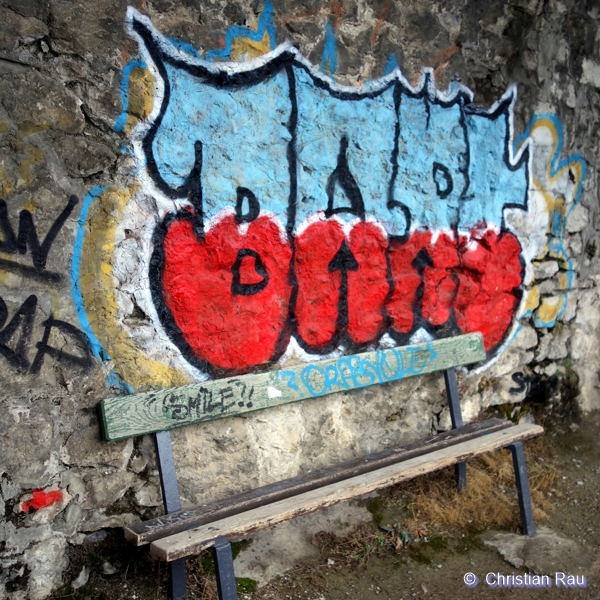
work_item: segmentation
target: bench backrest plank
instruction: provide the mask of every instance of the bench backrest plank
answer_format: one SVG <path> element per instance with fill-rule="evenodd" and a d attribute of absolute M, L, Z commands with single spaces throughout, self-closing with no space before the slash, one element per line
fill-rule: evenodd
<path fill-rule="evenodd" d="M 415 345 L 379 350 L 306 364 L 299 364 L 279 370 L 209 381 L 197 384 L 127 396 L 121 396 L 103 400 L 100 405 L 105 438 L 111 441 L 180 427 L 330 394 L 374 385 L 479 362 L 486 358 L 481 334 L 475 333 Z"/>

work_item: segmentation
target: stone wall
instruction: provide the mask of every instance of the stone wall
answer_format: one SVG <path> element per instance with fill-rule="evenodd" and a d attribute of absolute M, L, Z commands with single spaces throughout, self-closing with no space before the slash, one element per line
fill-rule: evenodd
<path fill-rule="evenodd" d="M 0 597 L 43 599 L 62 582 L 68 545 L 81 544 L 87 534 L 159 514 L 161 502 L 152 438 L 103 443 L 95 406 L 103 398 L 324 357 L 471 331 L 483 331 L 489 360 L 459 375 L 465 419 L 473 420 L 487 407 L 500 405 L 517 415 L 568 418 L 599 407 L 600 276 L 597 173 L 600 72 L 599 9 L 596 2 L 541 0 L 420 2 L 254 2 L 146 0 L 131 10 L 121 1 L 0 0 L 0 566 Z M 206 501 L 451 427 L 441 378 L 426 376 L 178 430 L 173 434 L 183 505 Z"/>

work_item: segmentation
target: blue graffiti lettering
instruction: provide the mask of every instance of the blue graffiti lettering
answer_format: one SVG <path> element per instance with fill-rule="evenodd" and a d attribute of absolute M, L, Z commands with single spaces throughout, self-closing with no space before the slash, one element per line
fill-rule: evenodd
<path fill-rule="evenodd" d="M 395 368 L 392 368 L 388 363 L 388 359 L 391 355 L 382 350 L 376 352 L 376 359 L 379 373 L 380 373 L 383 381 L 392 381 L 398 378 L 398 374 L 403 372 L 404 368 L 404 360 L 401 352 L 394 350 L 393 354 L 395 358 L 396 362 Z"/>
<path fill-rule="evenodd" d="M 490 111 L 473 107 L 471 90 L 456 84 L 447 95 L 436 91 L 432 70 L 427 71 L 418 89 L 410 87 L 397 68 L 382 80 L 368 81 L 354 92 L 337 86 L 308 65 L 296 50 L 285 44 L 274 50 L 268 64 L 240 72 L 221 70 L 210 62 L 190 56 L 187 61 L 165 37 L 152 30 L 148 20 L 132 9 L 128 12 L 131 28 L 138 37 L 144 60 L 165 83 L 164 102 L 147 135 L 143 147 L 152 178 L 162 191 L 175 198 L 195 166 L 195 144 L 202 143 L 202 178 L 203 217 L 210 220 L 223 208 L 234 207 L 239 186 L 252 190 L 262 210 L 272 213 L 293 230 L 329 204 L 328 181 L 337 168 L 342 140 L 348 168 L 365 203 L 362 218 L 375 218 L 391 236 L 401 236 L 418 227 L 467 231 L 480 222 L 502 226 L 505 207 L 526 209 L 529 153 L 514 154 L 510 128 L 516 89 L 511 88 Z M 230 42 L 241 35 L 260 41 L 271 23 L 272 5 L 267 1 L 257 31 L 231 28 L 227 36 L 225 50 L 207 54 L 209 59 L 228 57 Z M 329 23 L 323 67 L 331 73 L 335 67 L 334 27 Z M 332 204 L 343 207 L 347 199 L 336 187 Z M 358 215 L 346 209 L 337 216 L 350 220 Z"/>
<path fill-rule="evenodd" d="M 288 388 L 299 392 L 299 387 L 294 383 L 296 376 L 295 372 L 287 370 L 277 371 L 277 377 L 281 379 L 289 378 L 286 382 L 285 382 Z"/>

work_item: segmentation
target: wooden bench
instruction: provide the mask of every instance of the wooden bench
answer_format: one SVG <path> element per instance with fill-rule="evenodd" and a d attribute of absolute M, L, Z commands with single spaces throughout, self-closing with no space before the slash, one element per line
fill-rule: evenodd
<path fill-rule="evenodd" d="M 466 459 L 507 446 L 512 450 L 523 530 L 526 535 L 535 536 L 535 531 L 522 441 L 544 432 L 540 426 L 529 424 L 515 425 L 507 421 L 495 419 L 463 426 L 454 368 L 482 361 L 486 358 L 481 334 L 470 334 L 420 344 L 296 365 L 281 370 L 210 381 L 178 388 L 107 399 L 100 406 L 106 440 L 116 440 L 155 432 L 161 482 L 166 515 L 125 529 L 125 536 L 137 545 L 150 544 L 150 554 L 169 562 L 171 571 L 171 596 L 177 600 L 186 598 L 184 558 L 213 547 L 219 596 L 220 600 L 233 600 L 237 597 L 230 542 L 279 523 L 451 465 L 456 465 L 457 486 L 461 491 L 466 485 Z M 169 430 L 176 428 L 329 394 L 383 383 L 443 370 L 453 428 L 448 432 L 326 469 L 322 469 L 235 495 L 197 508 L 181 510 Z"/>

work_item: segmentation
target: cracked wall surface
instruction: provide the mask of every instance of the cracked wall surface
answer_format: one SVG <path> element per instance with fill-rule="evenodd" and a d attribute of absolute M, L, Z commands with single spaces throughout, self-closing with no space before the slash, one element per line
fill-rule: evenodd
<path fill-rule="evenodd" d="M 600 9 L 595 1 L 522 0 L 481 2 L 433 1 L 255 2 L 147 0 L 132 11 L 124 1 L 0 0 L 0 566 L 0 597 L 43 599 L 63 583 L 69 548 L 100 532 L 162 514 L 161 497 L 152 437 L 103 443 L 96 406 L 104 398 L 396 344 L 483 329 L 488 361 L 458 374 L 465 421 L 472 421 L 490 407 L 512 417 L 567 422 L 579 413 L 600 408 L 600 278 L 597 157 L 600 102 Z M 201 503 L 447 429 L 451 426 L 441 377 L 429 375 L 175 430 L 173 438 L 183 506 Z M 190 269 L 180 256 L 203 256 L 224 255 L 183 283 Z M 242 88 L 226 86 L 241 74 L 248 79 Z M 189 181 L 195 167 L 203 196 Z"/>

